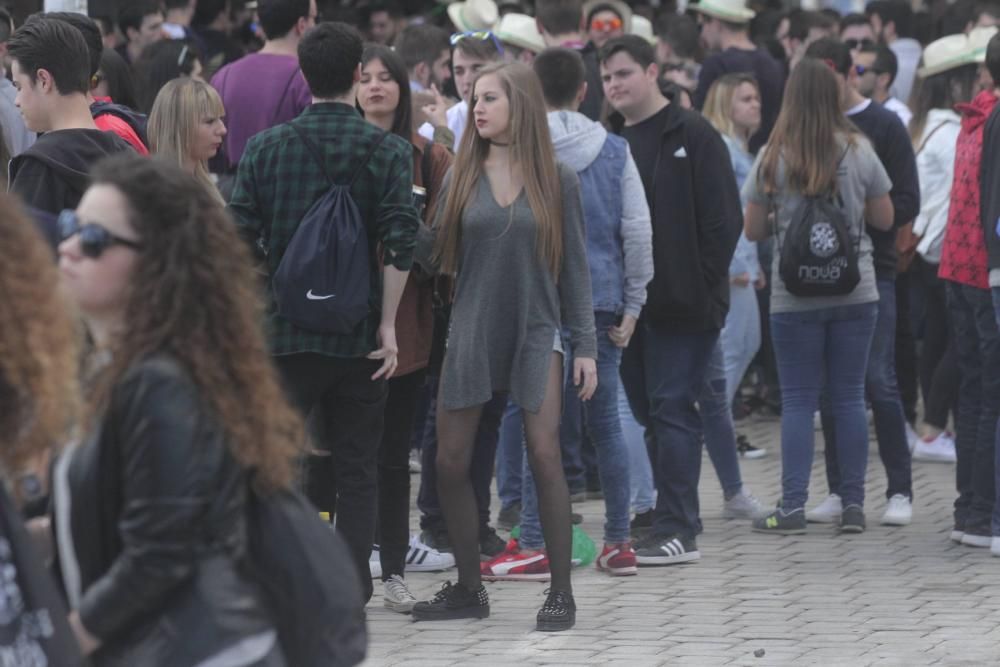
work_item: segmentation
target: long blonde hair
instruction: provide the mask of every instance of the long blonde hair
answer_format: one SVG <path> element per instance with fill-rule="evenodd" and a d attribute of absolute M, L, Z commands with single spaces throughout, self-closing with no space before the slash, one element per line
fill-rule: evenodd
<path fill-rule="evenodd" d="M 746 151 L 748 138 L 739 134 L 732 118 L 732 109 L 733 99 L 738 88 L 744 84 L 751 84 L 759 91 L 759 87 L 755 77 L 748 73 L 730 73 L 718 78 L 711 86 L 707 94 L 703 108 L 702 113 L 706 120 L 722 134 L 730 137 L 738 141 Z"/>
<path fill-rule="evenodd" d="M 561 184 L 549 130 L 541 85 L 532 69 L 520 63 L 497 63 L 481 70 L 473 85 L 472 100 L 479 81 L 486 75 L 495 75 L 509 101 L 510 114 L 511 164 L 520 169 L 528 202 L 537 225 L 537 253 L 552 273 L 554 280 L 558 278 L 562 257 L 562 217 Z M 468 119 L 451 172 L 451 182 L 439 219 L 438 243 L 435 254 L 444 273 L 456 273 L 461 242 L 461 220 L 475 186 L 483 175 L 483 164 L 490 149 L 490 142 L 480 136 L 474 124 L 473 107 L 470 103 Z"/>
<path fill-rule="evenodd" d="M 167 157 L 185 169 L 195 138 L 198 125 L 207 117 L 223 117 L 224 107 L 220 96 L 212 86 L 202 81 L 185 76 L 174 79 L 165 84 L 158 94 L 153 104 L 148 120 L 147 132 L 152 152 Z M 219 197 L 218 192 L 209 174 L 207 166 L 202 160 L 195 164 L 195 177 Z"/>

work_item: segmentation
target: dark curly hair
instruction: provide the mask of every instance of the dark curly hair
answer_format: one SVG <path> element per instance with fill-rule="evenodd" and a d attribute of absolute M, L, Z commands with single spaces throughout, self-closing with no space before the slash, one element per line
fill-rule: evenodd
<path fill-rule="evenodd" d="M 188 372 L 225 431 L 232 453 L 242 465 L 255 471 L 255 481 L 264 489 L 284 488 L 293 482 L 293 462 L 305 443 L 302 420 L 287 402 L 267 348 L 262 328 L 263 310 L 250 253 L 222 205 L 200 182 L 177 166 L 159 158 L 150 159 L 128 152 L 102 160 L 92 171 L 92 183 L 116 187 L 128 202 L 128 219 L 143 242 L 132 277 L 124 318 L 127 325 L 115 342 L 113 359 L 98 379 L 92 401 L 92 415 L 102 414 L 114 387 L 132 365 L 156 353 L 168 353 Z"/>
<path fill-rule="evenodd" d="M 0 463 L 8 474 L 19 472 L 32 458 L 67 442 L 78 412 L 77 331 L 72 324 L 71 309 L 59 287 L 59 275 L 50 250 L 14 197 L 0 193 L 0 295 L 0 390 Z"/>

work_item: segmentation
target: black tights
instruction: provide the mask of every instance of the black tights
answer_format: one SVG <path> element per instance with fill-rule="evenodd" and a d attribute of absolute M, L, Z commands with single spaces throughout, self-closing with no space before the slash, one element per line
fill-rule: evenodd
<path fill-rule="evenodd" d="M 568 489 L 562 467 L 559 438 L 563 378 L 561 354 L 553 353 L 543 403 L 537 413 L 524 412 L 524 426 L 529 460 L 537 486 L 540 517 L 550 565 L 552 589 L 571 592 L 570 571 L 571 564 L 572 526 Z M 438 492 L 458 570 L 458 581 L 472 591 L 480 586 L 478 510 L 470 478 L 470 468 L 475 436 L 482 411 L 482 405 L 454 411 L 445 410 L 439 400 L 437 417 L 438 449 L 436 463 L 438 478 Z"/>

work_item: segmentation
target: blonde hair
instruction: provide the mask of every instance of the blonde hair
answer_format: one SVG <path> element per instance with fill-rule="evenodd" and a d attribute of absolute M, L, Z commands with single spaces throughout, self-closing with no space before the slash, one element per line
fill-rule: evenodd
<path fill-rule="evenodd" d="M 520 63 L 497 63 L 481 70 L 473 85 L 472 100 L 477 86 L 484 76 L 494 75 L 509 100 L 510 118 L 510 147 L 511 163 L 521 170 L 526 196 L 537 226 L 537 249 L 539 256 L 551 272 L 554 279 L 558 279 L 562 256 L 562 219 L 561 184 L 549 130 L 541 85 L 532 69 Z M 452 178 L 438 223 L 438 243 L 435 254 L 444 273 L 456 273 L 461 242 L 461 219 L 475 186 L 483 174 L 483 164 L 490 150 L 490 141 L 479 136 L 473 117 L 474 104 L 470 104 L 467 122 L 451 172 Z"/>
<path fill-rule="evenodd" d="M 158 94 L 153 104 L 148 120 L 147 132 L 152 152 L 167 157 L 185 169 L 196 135 L 197 126 L 206 118 L 216 118 L 224 116 L 224 107 L 220 96 L 212 86 L 202 81 L 188 77 L 179 77 L 166 83 Z M 209 174 L 207 166 L 202 160 L 195 164 L 194 176 L 219 197 L 217 189 Z"/>
<path fill-rule="evenodd" d="M 748 138 L 740 135 L 732 119 L 732 103 L 737 90 L 742 84 L 751 84 L 759 92 L 759 86 L 754 76 L 746 73 L 732 73 L 720 77 L 713 82 L 707 94 L 702 110 L 702 114 L 717 131 L 738 141 L 746 149 Z"/>

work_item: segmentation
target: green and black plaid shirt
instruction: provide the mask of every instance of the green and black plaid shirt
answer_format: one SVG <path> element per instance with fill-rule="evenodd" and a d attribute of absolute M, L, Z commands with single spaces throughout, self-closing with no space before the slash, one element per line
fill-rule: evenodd
<path fill-rule="evenodd" d="M 312 352 L 339 357 L 362 357 L 377 348 L 376 333 L 380 322 L 383 280 L 375 252 L 380 249 L 383 262 L 405 272 L 410 269 L 419 220 L 412 202 L 412 146 L 400 137 L 389 134 L 373 154 L 350 191 L 368 228 L 369 246 L 373 251 L 369 316 L 349 335 L 318 334 L 300 329 L 277 314 L 271 292 L 268 288 L 269 317 L 272 351 L 275 355 Z M 267 238 L 266 261 L 269 276 L 273 276 L 292 237 L 307 210 L 331 187 L 314 156 L 292 128 L 281 124 L 251 138 L 241 159 L 229 208 L 245 236 L 252 240 Z M 336 183 L 348 183 L 382 131 L 364 120 L 353 107 L 335 102 L 311 105 L 293 122 L 323 150 L 328 174 Z"/>

